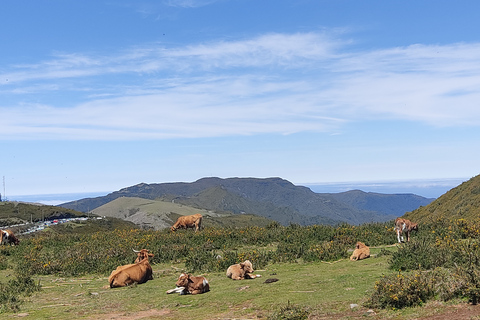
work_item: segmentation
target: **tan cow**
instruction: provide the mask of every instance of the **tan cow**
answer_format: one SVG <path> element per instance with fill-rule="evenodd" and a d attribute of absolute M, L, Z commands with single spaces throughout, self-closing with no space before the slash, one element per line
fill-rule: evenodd
<path fill-rule="evenodd" d="M 11 230 L 0 230 L 0 244 L 5 244 L 3 243 L 9 244 L 18 245 L 20 241 L 19 240 L 14 234 Z"/>
<path fill-rule="evenodd" d="M 143 260 L 154 256 L 154 255 L 148 252 L 150 251 L 146 249 L 142 249 L 139 251 L 133 249 L 132 248 L 133 252 L 137 253 L 137 257 L 134 262 L 133 264 L 129 264 L 120 266 L 117 267 L 113 272 L 117 271 L 122 270 L 131 266 Z"/>
<path fill-rule="evenodd" d="M 251 273 L 254 272 L 254 271 L 252 263 L 248 260 L 245 260 L 244 262 L 237 264 L 232 265 L 227 269 L 226 276 L 234 280 L 253 279 L 259 277 L 261 277 L 261 275 L 255 275 Z"/>
<path fill-rule="evenodd" d="M 410 239 L 410 232 L 413 231 L 418 231 L 418 224 L 414 223 L 409 220 L 401 218 L 397 218 L 395 221 L 395 226 L 394 228 L 396 232 L 397 236 L 398 243 L 404 242 L 404 237 L 403 239 L 402 233 L 405 232 L 407 243 Z"/>
<path fill-rule="evenodd" d="M 365 259 L 370 257 L 370 250 L 368 246 L 361 242 L 357 242 L 354 250 L 353 253 L 350 258 L 351 261 L 355 261 Z"/>
<path fill-rule="evenodd" d="M 178 292 L 182 295 L 188 294 L 192 294 L 192 295 L 204 293 L 209 291 L 209 285 L 208 280 L 204 277 L 200 276 L 196 277 L 186 273 L 182 273 L 179 277 L 176 283 L 176 288 L 166 291 L 167 294 Z"/>
<path fill-rule="evenodd" d="M 137 257 L 134 263 L 137 263 L 145 259 L 147 259 L 154 256 L 153 254 L 149 253 L 149 250 L 145 249 L 140 249 L 142 250 L 138 251 L 134 249 L 132 249 L 136 254 L 137 252 Z"/>
<path fill-rule="evenodd" d="M 201 225 L 203 216 L 200 214 L 193 214 L 195 215 L 184 216 L 180 216 L 175 223 L 171 228 L 171 231 L 175 231 L 178 229 L 182 229 L 195 228 L 195 232 L 201 229 Z"/>
<path fill-rule="evenodd" d="M 149 258 L 154 256 L 153 254 L 149 253 L 147 249 L 143 249 L 138 252 L 138 256 L 136 262 L 142 255 L 143 259 L 135 263 L 117 267 L 111 274 L 108 279 L 111 288 L 128 286 L 136 283 L 141 284 L 153 279 L 153 273 L 151 265 L 149 263 Z"/>

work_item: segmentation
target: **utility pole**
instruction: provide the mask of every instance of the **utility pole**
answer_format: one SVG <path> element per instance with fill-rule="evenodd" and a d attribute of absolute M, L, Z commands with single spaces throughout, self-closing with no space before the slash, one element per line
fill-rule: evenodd
<path fill-rule="evenodd" d="M 5 190 L 5 176 L 3 176 L 3 194 L 5 201 L 7 200 Z"/>

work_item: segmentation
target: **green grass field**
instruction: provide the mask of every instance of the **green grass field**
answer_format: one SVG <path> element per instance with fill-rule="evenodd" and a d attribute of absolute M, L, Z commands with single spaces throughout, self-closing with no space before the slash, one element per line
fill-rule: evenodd
<path fill-rule="evenodd" d="M 176 278 L 184 269 L 183 264 L 154 264 L 154 279 L 144 284 L 123 288 L 112 289 L 108 287 L 107 277 L 103 275 L 88 275 L 80 277 L 34 276 L 35 280 L 41 282 L 42 290 L 25 299 L 18 314 L 23 319 L 221 319 L 248 319 L 267 318 L 277 311 L 289 304 L 307 308 L 311 319 L 343 318 L 347 319 L 365 315 L 367 309 L 362 307 L 362 303 L 373 289 L 375 283 L 383 273 L 392 273 L 388 268 L 388 256 L 383 255 L 355 262 L 344 259 L 336 262 L 294 263 L 279 263 L 268 265 L 265 269 L 255 271 L 263 277 L 251 280 L 235 281 L 227 278 L 223 272 L 203 274 L 210 281 L 211 291 L 201 295 L 191 295 L 183 296 L 176 294 L 167 295 L 166 291 L 175 287 Z M 420 311 L 425 314 L 429 312 L 428 308 L 411 308 L 400 312 L 385 310 L 374 316 L 380 318 L 407 319 Z M 2 270 L 1 277 L 8 277 L 10 270 Z M 264 283 L 269 278 L 277 278 L 278 282 Z M 381 249 L 372 249 L 372 255 L 378 253 Z M 394 251 L 397 247 L 389 247 L 386 249 Z M 352 309 L 349 304 L 360 305 Z"/>
<path fill-rule="evenodd" d="M 57 232 L 52 230 L 23 238 L 19 246 L 0 246 L 0 312 L 28 319 L 307 319 L 299 316 L 309 314 L 308 319 L 353 319 L 367 317 L 375 319 L 422 319 L 429 316 L 441 319 L 480 319 L 480 306 L 477 310 L 468 300 L 477 297 L 480 284 L 480 269 L 474 261 L 480 261 L 479 232 L 478 224 L 460 220 L 446 224 L 424 225 L 411 242 L 397 246 L 392 228 L 387 224 L 368 224 L 360 226 L 280 226 L 233 228 L 207 228 L 197 233 L 190 230 L 181 230 L 177 232 L 131 229 L 97 232 L 80 232 L 87 226 L 67 228 L 71 232 Z M 132 262 L 135 256 L 131 248 L 147 248 L 156 255 L 151 259 L 155 279 L 144 284 L 124 288 L 110 289 L 106 278 L 116 266 Z M 206 276 L 211 286 L 211 292 L 196 296 L 167 295 L 166 291 L 174 288 L 178 276 L 185 271 Z M 251 280 L 235 281 L 227 278 L 224 273 L 229 265 L 246 259 L 251 260 L 261 278 Z M 347 260 L 356 241 L 365 241 L 371 248 L 372 258 L 354 262 Z M 459 309 L 467 312 L 468 317 L 459 318 L 448 312 Z M 366 301 L 375 308 L 375 315 L 367 314 Z M 35 283 L 40 283 L 42 289 L 29 295 L 27 290 L 36 289 Z M 272 283 L 264 283 L 272 277 L 279 280 Z"/>
<path fill-rule="evenodd" d="M 375 282 L 382 273 L 387 272 L 386 258 L 382 257 L 356 262 L 345 260 L 334 263 L 283 263 L 270 265 L 263 270 L 257 271 L 263 277 L 251 280 L 236 281 L 226 278 L 225 273 L 214 273 L 204 274 L 210 282 L 211 291 L 202 295 L 181 296 L 177 294 L 166 295 L 166 291 L 175 287 L 176 279 L 182 270 L 182 265 L 154 265 L 154 280 L 134 287 L 110 289 L 106 277 L 92 275 L 76 278 L 60 278 L 56 276 L 47 276 L 35 277 L 42 285 L 42 290 L 27 298 L 21 309 L 21 314 L 27 314 L 23 319 L 61 319 L 108 318 L 111 314 L 130 315 L 149 310 L 153 313 L 160 311 L 165 312 L 164 319 L 255 318 L 259 316 L 266 317 L 275 310 L 289 303 L 309 307 L 313 313 L 323 314 L 332 313 L 355 313 L 359 310 L 350 311 L 350 304 L 355 303 L 360 305 L 367 292 L 372 289 Z M 265 284 L 264 280 L 276 277 L 277 282 Z"/>

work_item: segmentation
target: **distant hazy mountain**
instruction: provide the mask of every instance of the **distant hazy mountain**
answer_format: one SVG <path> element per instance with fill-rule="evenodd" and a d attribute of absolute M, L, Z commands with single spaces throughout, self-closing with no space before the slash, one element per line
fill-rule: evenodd
<path fill-rule="evenodd" d="M 389 195 L 374 193 L 367 193 L 360 191 L 350 191 L 337 194 L 315 193 L 306 187 L 294 185 L 288 181 L 280 178 L 259 179 L 255 178 L 204 178 L 191 183 L 182 183 L 140 184 L 122 189 L 102 197 L 84 199 L 63 204 L 60 206 L 85 212 L 99 207 L 120 197 L 133 197 L 171 201 L 176 203 L 220 213 L 224 212 L 238 214 L 243 213 L 259 215 L 279 222 L 285 225 L 296 223 L 303 225 L 316 224 L 334 224 L 342 222 L 353 224 L 390 220 L 416 208 L 426 205 L 433 200 L 410 194 Z"/>

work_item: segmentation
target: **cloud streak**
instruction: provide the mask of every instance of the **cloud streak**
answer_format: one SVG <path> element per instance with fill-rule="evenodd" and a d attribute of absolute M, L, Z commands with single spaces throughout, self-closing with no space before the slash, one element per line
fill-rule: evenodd
<path fill-rule="evenodd" d="M 56 54 L 50 59 L 35 64 L 4 66 L 0 69 L 0 93 L 6 98 L 0 105 L 0 137 L 15 139 L 132 140 L 141 139 L 161 139 L 187 137 L 212 137 L 230 135 L 252 135 L 265 133 L 284 134 L 309 131 L 318 132 L 335 132 L 348 122 L 377 119 L 398 119 L 421 122 L 436 126 L 480 126 L 480 109 L 475 101 L 480 101 L 480 43 L 463 43 L 440 46 L 417 45 L 377 50 L 352 52 L 349 41 L 336 34 L 320 33 L 268 34 L 246 39 L 176 47 L 154 44 L 114 54 L 93 55 L 79 54 Z M 71 95 L 73 100 L 67 104 L 54 96 L 59 92 Z"/>

